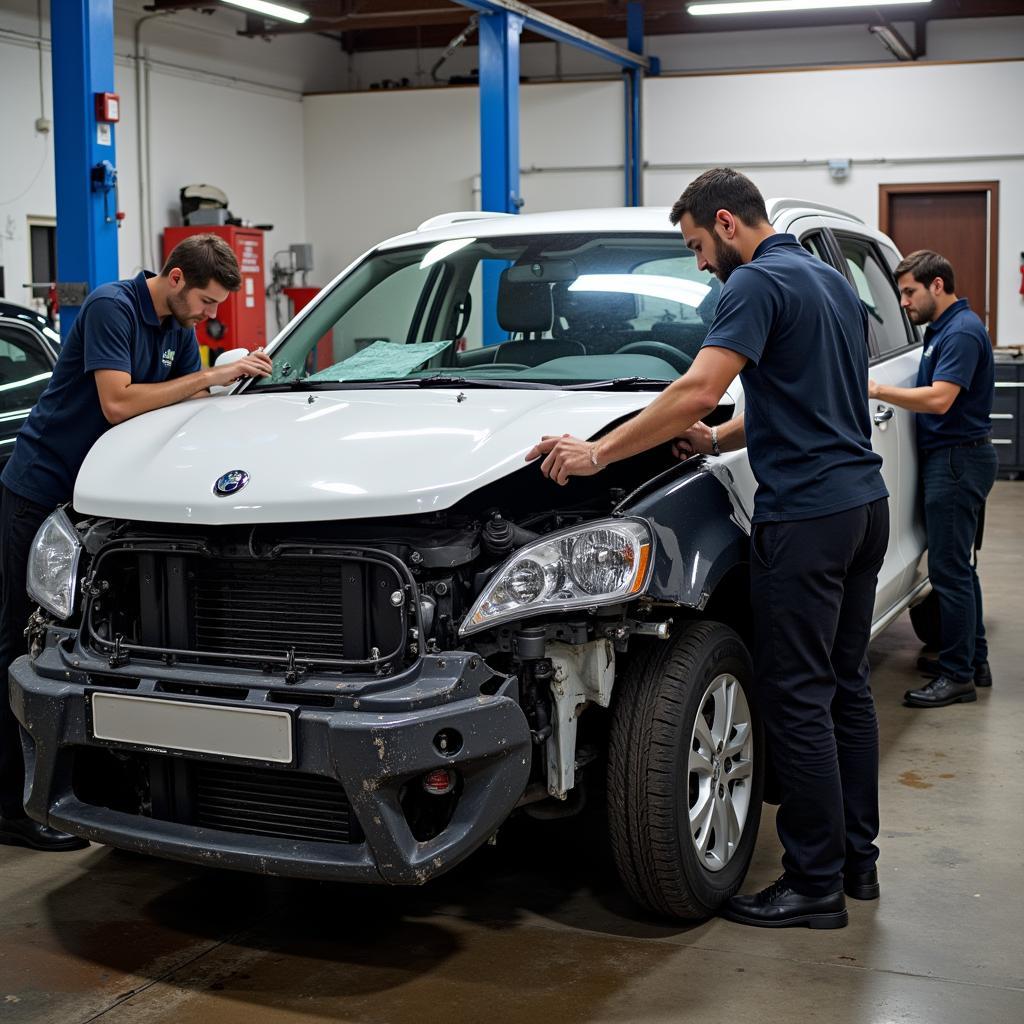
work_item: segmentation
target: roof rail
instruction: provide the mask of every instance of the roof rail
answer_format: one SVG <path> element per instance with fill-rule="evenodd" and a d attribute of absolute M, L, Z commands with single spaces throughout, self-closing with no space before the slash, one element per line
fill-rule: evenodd
<path fill-rule="evenodd" d="M 861 224 L 865 223 L 862 219 L 844 210 L 804 199 L 788 198 L 777 198 L 769 201 L 767 205 L 769 220 L 773 220 L 776 215 L 784 210 L 791 209 L 805 208 L 810 210 L 838 215 Z"/>
<path fill-rule="evenodd" d="M 423 231 L 448 226 L 460 223 L 497 218 L 515 216 L 515 214 L 491 211 L 458 211 L 440 214 L 425 221 L 418 226 L 417 231 Z"/>

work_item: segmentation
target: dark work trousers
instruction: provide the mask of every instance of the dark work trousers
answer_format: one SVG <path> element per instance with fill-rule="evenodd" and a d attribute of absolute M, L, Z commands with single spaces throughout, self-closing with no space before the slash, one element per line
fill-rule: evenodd
<path fill-rule="evenodd" d="M 29 501 L 0 485 L 0 679 L 2 683 L 2 696 L 0 700 L 0 814 L 7 818 L 24 817 L 23 799 L 24 771 L 19 725 L 10 707 L 8 684 L 8 671 L 12 662 L 28 650 L 24 632 L 32 610 L 32 603 L 26 592 L 26 574 L 29 551 L 38 528 L 52 510 Z"/>
<path fill-rule="evenodd" d="M 925 507 L 929 576 L 939 600 L 942 642 L 938 664 L 944 675 L 959 682 L 970 682 L 973 678 L 975 666 L 989 659 L 983 620 L 982 594 L 973 558 L 973 551 L 981 510 L 995 480 L 998 456 L 990 442 L 979 446 L 946 448 L 922 454 L 921 468 Z"/>
<path fill-rule="evenodd" d="M 867 653 L 877 579 L 889 538 L 888 500 L 884 498 L 850 510 L 815 519 L 757 524 L 752 531 L 751 585 L 754 626 L 755 699 L 761 711 L 781 795 L 776 827 L 784 849 L 783 863 L 786 879 L 797 892 L 814 897 L 841 890 L 843 874 L 870 871 L 878 858 L 878 725 L 870 688 Z"/>

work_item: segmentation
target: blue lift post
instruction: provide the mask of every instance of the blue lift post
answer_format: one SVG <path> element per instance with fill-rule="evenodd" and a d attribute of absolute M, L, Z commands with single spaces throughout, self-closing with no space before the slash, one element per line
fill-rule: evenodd
<path fill-rule="evenodd" d="M 624 206 L 641 206 L 643 201 L 642 184 L 642 76 L 640 67 L 625 69 L 625 198 Z M 627 5 L 627 46 L 631 52 L 643 55 L 644 6 L 640 0 L 631 0 Z"/>
<path fill-rule="evenodd" d="M 521 205 L 519 194 L 519 48 L 523 19 L 516 14 L 502 10 L 481 14 L 479 20 L 480 117 L 481 167 L 481 205 L 483 210 L 515 214 Z M 501 340 L 501 330 L 496 314 L 499 279 L 502 267 L 497 261 L 489 260 L 483 263 L 482 291 L 485 314 L 483 336 L 485 343 L 495 344 Z"/>
<path fill-rule="evenodd" d="M 115 126 L 97 123 L 95 94 L 114 91 L 114 43 L 113 0 L 62 0 L 51 21 L 55 164 L 56 170 L 58 282 L 61 331 L 65 340 L 86 294 L 100 284 L 118 279 L 118 261 Z"/>
<path fill-rule="evenodd" d="M 454 0 L 461 5 L 480 12 L 479 27 L 481 173 L 481 209 L 505 213 L 516 213 L 522 204 L 519 194 L 519 39 L 524 28 L 560 43 L 571 45 L 617 63 L 625 69 L 626 95 L 625 205 L 641 204 L 640 97 L 643 70 L 657 74 L 658 61 L 643 56 L 643 3 L 633 0 L 628 4 L 629 51 L 515 0 Z M 501 265 L 492 260 L 483 267 L 484 343 L 496 344 L 502 340 L 496 314 L 496 301 Z"/>

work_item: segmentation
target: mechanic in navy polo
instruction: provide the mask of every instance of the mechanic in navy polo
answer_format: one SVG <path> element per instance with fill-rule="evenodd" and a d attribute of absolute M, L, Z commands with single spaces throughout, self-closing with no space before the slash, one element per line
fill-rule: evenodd
<path fill-rule="evenodd" d="M 17 721 L 10 708 L 6 687 L 9 664 L 27 649 L 24 631 L 32 609 L 25 587 L 28 555 L 37 530 L 57 505 L 71 501 L 78 472 L 91 446 L 111 426 L 145 412 L 209 394 L 209 388 L 245 376 L 270 374 L 271 364 L 266 355 L 259 351 L 229 365 L 203 370 L 194 327 L 215 315 L 219 304 L 240 287 L 241 277 L 234 253 L 224 241 L 210 234 L 186 238 L 171 254 L 159 276 L 142 271 L 137 277 L 100 286 L 86 298 L 63 346 L 47 387 L 20 431 L 0 482 L 0 675 L 0 843 L 53 851 L 77 849 L 88 843 L 30 820 L 22 808 L 23 758 Z"/>
<path fill-rule="evenodd" d="M 915 412 L 925 508 L 929 577 L 939 601 L 942 645 L 937 659 L 919 658 L 918 667 L 933 679 L 924 686 L 904 693 L 905 704 L 914 707 L 939 707 L 976 700 L 976 686 L 992 686 L 984 624 L 981 589 L 973 556 L 980 515 L 997 473 L 997 455 L 989 437 L 994 390 L 994 361 L 991 342 L 981 320 L 955 292 L 954 270 L 948 260 L 933 251 L 921 250 L 908 255 L 895 269 L 901 302 L 913 324 L 928 324 L 915 388 L 885 386 L 869 381 L 869 397 Z"/>
<path fill-rule="evenodd" d="M 721 168 L 702 173 L 685 191 L 670 212 L 699 266 L 725 282 L 709 332 L 690 369 L 636 416 L 594 443 L 570 437 L 545 437 L 526 457 L 544 457 L 541 471 L 560 484 L 678 437 L 678 452 L 714 454 L 746 446 L 757 483 L 751 542 L 754 690 L 780 790 L 777 827 L 784 849 L 782 878 L 755 895 L 731 897 L 722 912 L 729 919 L 754 926 L 836 928 L 848 923 L 844 892 L 859 899 L 877 899 L 878 733 L 867 658 L 876 584 L 889 538 L 888 496 L 869 436 L 867 317 L 862 304 L 845 277 L 802 248 L 794 236 L 774 232 L 759 189 L 741 173 Z M 746 412 L 714 430 L 698 421 L 712 412 L 736 374 L 743 375 Z"/>

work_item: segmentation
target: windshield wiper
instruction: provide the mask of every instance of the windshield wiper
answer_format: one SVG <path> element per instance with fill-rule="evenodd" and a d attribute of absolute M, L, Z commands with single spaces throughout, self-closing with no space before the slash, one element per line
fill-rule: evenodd
<path fill-rule="evenodd" d="M 315 390 L 328 390 L 334 386 L 334 382 L 324 381 L 313 381 L 307 378 L 297 378 L 289 381 L 282 381 L 265 385 L 256 384 L 246 389 L 247 393 L 257 393 L 261 394 Z"/>
<path fill-rule="evenodd" d="M 639 376 L 630 376 L 566 386 L 566 390 L 644 390 L 655 389 L 662 390 L 673 382 L 664 379 Z"/>

